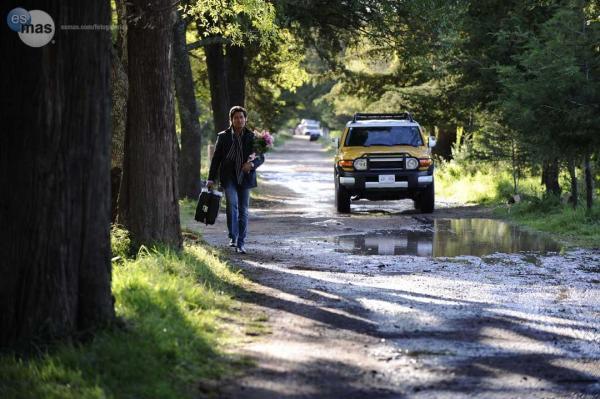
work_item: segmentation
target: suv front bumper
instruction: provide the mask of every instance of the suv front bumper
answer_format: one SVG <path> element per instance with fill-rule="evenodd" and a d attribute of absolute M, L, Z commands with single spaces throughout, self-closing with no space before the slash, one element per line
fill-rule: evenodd
<path fill-rule="evenodd" d="M 413 197 L 434 183 L 433 166 L 424 171 L 415 170 L 407 171 L 389 170 L 391 171 L 381 170 L 376 172 L 372 171 L 345 171 L 339 167 L 335 178 L 339 180 L 335 183 L 343 187 L 353 196 L 365 197 L 366 198 L 373 197 L 406 198 Z M 384 182 L 379 181 L 379 175 L 394 175 L 394 181 Z"/>

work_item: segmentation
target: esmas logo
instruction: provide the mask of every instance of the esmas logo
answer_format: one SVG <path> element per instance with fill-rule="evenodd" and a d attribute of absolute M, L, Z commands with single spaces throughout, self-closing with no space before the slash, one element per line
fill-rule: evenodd
<path fill-rule="evenodd" d="M 45 12 L 40 10 L 34 10 L 28 11 L 19 7 L 10 11 L 7 16 L 7 23 L 10 29 L 18 33 L 21 40 L 27 45 L 33 47 L 40 47 L 44 46 L 50 42 L 54 36 L 55 30 L 54 22 L 51 16 Z"/>

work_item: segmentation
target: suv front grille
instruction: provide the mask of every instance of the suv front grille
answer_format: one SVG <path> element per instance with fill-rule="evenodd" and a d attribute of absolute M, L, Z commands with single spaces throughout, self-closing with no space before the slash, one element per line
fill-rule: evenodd
<path fill-rule="evenodd" d="M 369 170 L 405 170 L 405 157 L 388 157 L 374 158 L 376 157 L 368 159 Z"/>

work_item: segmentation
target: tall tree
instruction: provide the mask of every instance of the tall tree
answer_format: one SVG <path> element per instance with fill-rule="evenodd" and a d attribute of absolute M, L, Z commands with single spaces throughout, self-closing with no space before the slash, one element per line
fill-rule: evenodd
<path fill-rule="evenodd" d="M 211 102 L 215 130 L 219 131 L 229 127 L 228 112 L 232 105 L 245 105 L 246 99 L 246 74 L 248 58 L 246 54 L 246 46 L 251 44 L 258 46 L 269 42 L 277 34 L 277 28 L 274 23 L 275 15 L 275 8 L 270 2 L 263 0 L 248 2 L 240 0 L 226 0 L 221 2 L 201 1 L 196 1 L 185 11 L 195 18 L 199 41 L 190 45 L 189 48 L 204 47 L 211 97 Z"/>
<path fill-rule="evenodd" d="M 112 128 L 111 163 L 111 220 L 115 223 L 117 215 L 118 198 L 122 174 L 124 151 L 125 132 L 126 128 L 127 114 L 128 81 L 127 72 L 127 54 L 126 9 L 125 0 L 115 0 L 115 4 L 118 28 L 112 54 L 111 95 L 112 93 Z"/>
<path fill-rule="evenodd" d="M 129 89 L 123 177 L 119 198 L 118 221 L 130 231 L 134 247 L 160 242 L 178 248 L 182 245 L 179 215 L 177 178 L 177 145 L 175 132 L 172 53 L 173 31 L 175 11 L 172 0 L 135 0 L 128 3 L 128 63 Z"/>
<path fill-rule="evenodd" d="M 236 45 L 228 44 L 225 48 L 225 67 L 227 82 L 227 86 L 229 97 L 229 106 L 234 106 L 236 105 L 245 106 L 245 96 L 246 74 L 247 64 L 245 48 L 241 45 Z"/>
<path fill-rule="evenodd" d="M 178 10 L 177 19 L 174 27 L 173 50 L 174 72 L 176 93 L 181 129 L 181 146 L 179 156 L 179 192 L 181 197 L 197 198 L 200 190 L 201 140 L 201 131 L 199 119 L 199 111 L 196 101 L 194 83 L 187 47 L 186 36 L 187 23 L 182 17 L 182 13 Z"/>
<path fill-rule="evenodd" d="M 503 87 L 498 103 L 505 114 L 506 123 L 521 133 L 521 141 L 531 143 L 539 160 L 544 163 L 543 180 L 548 192 L 559 193 L 557 159 L 576 159 L 598 150 L 600 143 L 596 133 L 600 119 L 598 109 L 599 98 L 598 69 L 586 68 L 586 65 L 597 65 L 600 60 L 597 44 L 600 39 L 600 30 L 594 26 L 588 28 L 584 7 L 585 1 L 568 1 L 554 8 L 551 17 L 525 36 L 522 52 L 512 57 L 515 65 L 498 68 L 501 83 Z M 507 32 L 502 35 L 512 34 Z"/>
<path fill-rule="evenodd" d="M 223 52 L 222 36 L 215 36 L 215 42 L 205 45 L 205 51 L 207 68 L 211 97 L 211 105 L 213 112 L 213 117 L 214 127 L 217 132 L 224 130 L 229 126 L 229 119 L 228 114 L 230 101 L 229 100 L 229 95 L 224 53 Z"/>
<path fill-rule="evenodd" d="M 0 135 L 0 184 L 8 190 L 3 195 L 0 216 L 0 251 L 2 255 L 0 287 L 0 346 L 25 345 L 63 338 L 110 323 L 114 317 L 114 308 L 110 290 L 111 271 L 109 230 L 110 226 L 110 34 L 106 31 L 70 31 L 57 29 L 53 42 L 41 48 L 31 48 L 21 42 L 17 34 L 4 36 L 0 44 L 1 54 L 10 54 L 12 59 L 1 66 L 5 88 L 0 108 L 4 134 Z M 110 24 L 110 8 L 108 0 L 92 0 L 84 2 L 77 0 L 53 1 L 37 1 L 34 8 L 42 9 L 54 18 L 55 27 L 74 23 L 106 25 Z"/>

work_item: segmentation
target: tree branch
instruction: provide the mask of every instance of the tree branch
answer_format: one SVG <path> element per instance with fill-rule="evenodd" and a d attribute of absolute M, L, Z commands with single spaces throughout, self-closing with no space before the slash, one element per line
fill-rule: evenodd
<path fill-rule="evenodd" d="M 208 37 L 189 44 L 187 46 L 187 50 L 189 51 L 202 47 L 212 44 L 228 44 L 232 41 L 221 36 L 211 36 L 213 37 Z"/>

